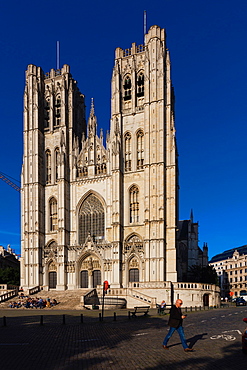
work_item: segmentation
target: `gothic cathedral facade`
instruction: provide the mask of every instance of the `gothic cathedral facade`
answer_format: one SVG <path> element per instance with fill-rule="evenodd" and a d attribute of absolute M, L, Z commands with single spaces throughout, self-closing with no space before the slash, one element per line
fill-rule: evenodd
<path fill-rule="evenodd" d="M 26 83 L 24 95 L 24 149 L 22 173 L 22 238 L 21 285 L 25 288 L 40 287 L 60 290 L 98 287 L 107 279 L 112 288 L 125 288 L 134 282 L 153 283 L 168 281 L 177 282 L 176 249 L 178 173 L 174 120 L 174 97 L 171 79 L 169 51 L 166 46 L 165 30 L 153 25 L 146 34 L 144 45 L 133 44 L 129 50 L 117 48 L 111 83 L 111 116 L 110 131 L 104 144 L 103 133 L 97 134 L 97 121 L 93 99 L 88 122 L 86 118 L 84 96 L 79 90 L 76 82 L 71 76 L 69 66 L 65 64 L 61 70 L 52 70 L 45 75 L 40 67 L 29 65 L 26 72 Z"/>

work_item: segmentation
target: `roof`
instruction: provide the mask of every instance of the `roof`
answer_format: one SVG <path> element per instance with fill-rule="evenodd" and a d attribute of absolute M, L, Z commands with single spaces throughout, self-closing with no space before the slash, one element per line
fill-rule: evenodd
<path fill-rule="evenodd" d="M 232 249 L 227 250 L 220 254 L 218 254 L 212 257 L 212 259 L 208 262 L 211 263 L 219 261 L 224 260 L 225 260 L 232 257 L 234 252 L 237 250 L 240 255 L 247 254 L 247 245 L 244 245 L 244 246 L 232 248 Z"/>

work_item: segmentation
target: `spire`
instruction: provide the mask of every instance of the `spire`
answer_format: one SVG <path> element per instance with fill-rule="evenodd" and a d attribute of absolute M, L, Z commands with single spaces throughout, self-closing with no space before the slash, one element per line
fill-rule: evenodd
<path fill-rule="evenodd" d="M 90 116 L 94 116 L 95 115 L 94 106 L 94 100 L 95 99 L 91 98 L 91 103 Z"/>
<path fill-rule="evenodd" d="M 88 136 L 95 136 L 97 131 L 97 120 L 95 114 L 94 104 L 94 100 L 95 99 L 91 98 L 91 105 L 90 114 L 88 122 Z"/>
<path fill-rule="evenodd" d="M 190 218 L 192 224 L 193 222 L 193 210 L 191 208 Z"/>

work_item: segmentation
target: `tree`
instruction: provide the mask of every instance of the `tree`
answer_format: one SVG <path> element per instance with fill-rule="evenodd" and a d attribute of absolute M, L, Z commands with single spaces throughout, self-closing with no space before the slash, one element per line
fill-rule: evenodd
<path fill-rule="evenodd" d="M 19 286 L 20 284 L 20 270 L 12 267 L 7 267 L 3 269 L 0 269 L 0 283 L 3 284 L 15 285 Z"/>

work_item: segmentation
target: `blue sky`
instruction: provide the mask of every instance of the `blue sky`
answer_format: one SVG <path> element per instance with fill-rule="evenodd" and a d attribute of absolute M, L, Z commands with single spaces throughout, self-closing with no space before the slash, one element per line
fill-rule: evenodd
<path fill-rule="evenodd" d="M 58 1 L 15 1 L 3 2 L 0 8 L 0 64 L 1 70 L 0 103 L 1 108 L 0 135 L 1 144 L 0 159 L 0 171 L 19 181 L 22 161 L 23 94 L 25 71 L 28 64 L 40 65 L 45 73 L 56 66 L 56 41 L 60 40 L 60 65 L 68 63 L 80 89 L 86 95 L 87 111 L 88 116 L 91 96 L 95 102 L 95 109 L 98 120 L 98 128 L 109 129 L 110 111 L 110 82 L 114 59 L 115 47 L 128 48 L 132 42 L 143 43 L 143 10 L 147 11 L 147 28 L 155 24 L 166 29 L 168 46 L 171 55 L 173 83 L 176 97 L 176 125 L 179 156 L 180 188 L 180 219 L 188 219 L 193 208 L 194 220 L 199 222 L 200 246 L 207 241 L 210 257 L 225 250 L 247 244 L 246 229 L 247 209 L 246 188 L 247 178 L 246 163 L 247 156 L 246 148 L 247 126 L 246 118 L 247 50 L 247 2 L 242 0 L 164 0 L 115 2 L 111 0 L 87 2 L 82 0 Z M 9 245 L 20 254 L 20 195 L 13 189 L 0 180 L 0 245 Z"/>

